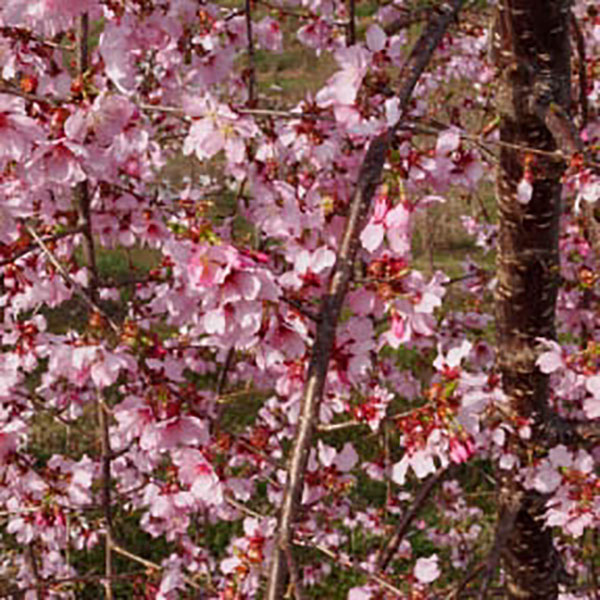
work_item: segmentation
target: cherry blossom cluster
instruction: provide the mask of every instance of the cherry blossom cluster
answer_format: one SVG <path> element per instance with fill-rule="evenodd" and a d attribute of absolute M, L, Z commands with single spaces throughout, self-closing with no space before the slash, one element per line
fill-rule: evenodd
<path fill-rule="evenodd" d="M 493 127 L 474 132 L 474 121 L 491 121 L 487 88 L 495 74 L 488 62 L 484 7 L 452 28 L 417 86 L 410 109 L 402 115 L 392 86 L 410 51 L 408 29 L 393 27 L 411 3 L 396 0 L 363 17 L 357 40 L 349 40 L 349 6 L 340 0 L 296 0 L 248 3 L 243 11 L 229 3 L 188 0 L 5 0 L 0 8 L 0 405 L 0 595 L 6 582 L 32 599 L 41 585 L 51 598 L 74 598 L 86 579 L 89 556 L 102 552 L 146 567 L 128 578 L 97 569 L 93 586 L 129 585 L 142 598 L 175 599 L 198 587 L 210 598 L 240 600 L 260 597 L 274 544 L 290 445 L 297 427 L 322 300 L 337 260 L 354 187 L 368 142 L 401 120 L 372 207 L 357 241 L 359 258 L 335 338 L 307 466 L 294 542 L 303 551 L 298 576 L 311 597 L 318 597 L 340 569 L 355 569 L 347 598 L 365 600 L 397 596 L 418 600 L 460 582 L 455 573 L 484 551 L 483 509 L 464 492 L 469 484 L 454 475 L 435 491 L 440 517 L 416 520 L 416 536 L 403 539 L 386 574 L 379 572 L 378 553 L 412 503 L 424 479 L 446 470 L 482 472 L 491 461 L 516 471 L 524 484 L 547 495 L 546 524 L 563 532 L 566 546 L 600 524 L 598 449 L 556 444 L 522 466 L 512 452 L 513 437 L 527 438 L 528 424 L 508 416 L 495 361 L 491 307 L 494 280 L 485 255 L 491 255 L 498 228 L 475 210 L 461 220 L 474 245 L 459 274 L 423 269 L 413 253 L 413 236 L 421 214 L 446 208 L 460 193 L 474 199 L 489 191 L 498 139 Z M 600 122 L 592 112 L 582 134 L 591 154 L 574 157 L 565 177 L 557 340 L 540 340 L 539 369 L 551 375 L 552 407 L 563 420 L 590 422 L 600 417 L 600 364 L 597 257 L 580 208 L 598 200 L 600 184 L 591 161 L 597 160 Z M 316 62 L 328 57 L 325 83 L 282 107 L 255 63 L 285 51 L 299 46 Z M 600 17 L 579 1 L 574 8 L 588 48 L 588 99 L 597 102 Z M 527 204 L 536 161 L 527 157 L 517 200 Z M 125 276 L 103 268 L 102 257 L 128 256 L 130 270 Z M 583 582 L 589 568 L 573 554 L 572 569 Z M 150 267 L 135 265 L 134 254 L 143 254 Z"/>

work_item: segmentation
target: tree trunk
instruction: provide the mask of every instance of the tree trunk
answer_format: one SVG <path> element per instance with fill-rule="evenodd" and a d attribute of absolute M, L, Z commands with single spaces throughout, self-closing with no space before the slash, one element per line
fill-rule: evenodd
<path fill-rule="evenodd" d="M 532 434 L 528 441 L 512 439 L 513 449 L 523 463 L 543 447 L 549 418 L 548 397 L 548 378 L 535 366 L 540 337 L 552 339 L 555 335 L 555 309 L 558 281 L 558 241 L 561 206 L 561 179 L 565 166 L 563 160 L 536 151 L 553 152 L 562 145 L 560 127 L 567 123 L 571 100 L 570 79 L 569 0 L 501 0 L 498 9 L 494 46 L 494 53 L 500 72 L 500 85 L 497 101 L 501 121 L 500 132 L 502 142 L 497 180 L 497 198 L 500 220 L 497 267 L 496 312 L 499 364 L 512 419 L 530 419 Z M 543 527 L 544 498 L 521 488 L 511 473 L 503 476 L 500 494 L 500 515 L 508 515 L 512 526 L 506 535 L 502 553 L 506 577 L 507 598 L 552 600 L 558 596 L 558 569 L 550 531 Z M 530 199 L 518 198 L 518 185 L 525 177 L 532 182 L 533 190 Z M 516 146 L 534 150 L 529 152 Z"/>

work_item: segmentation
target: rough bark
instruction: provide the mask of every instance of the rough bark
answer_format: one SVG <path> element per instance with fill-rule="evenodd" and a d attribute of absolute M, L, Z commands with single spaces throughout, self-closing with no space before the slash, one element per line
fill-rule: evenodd
<path fill-rule="evenodd" d="M 515 149 L 513 145 L 552 152 L 562 147 L 564 134 L 561 130 L 568 123 L 571 99 L 570 81 L 569 0 L 502 0 L 499 5 L 494 53 L 500 73 L 501 82 L 497 103 L 501 119 L 500 139 L 512 145 L 502 147 L 497 178 L 497 198 L 500 220 L 497 267 L 496 312 L 499 364 L 512 418 L 528 418 L 532 424 L 532 437 L 526 442 L 513 439 L 514 449 L 524 460 L 544 445 L 550 414 L 548 406 L 548 378 L 535 365 L 540 338 L 555 338 L 555 309 L 558 281 L 558 239 L 561 208 L 561 178 L 566 165 L 555 157 L 535 153 L 531 159 L 525 150 Z M 510 474 L 503 476 L 500 494 L 500 513 L 509 516 L 504 522 L 513 522 L 502 551 L 506 578 L 507 597 L 513 599 L 552 599 L 558 596 L 558 568 L 550 530 L 544 528 L 540 518 L 544 509 L 544 498 L 521 488 Z M 517 189 L 527 167 L 533 173 L 533 191 L 530 201 L 524 205 L 517 200 Z"/>

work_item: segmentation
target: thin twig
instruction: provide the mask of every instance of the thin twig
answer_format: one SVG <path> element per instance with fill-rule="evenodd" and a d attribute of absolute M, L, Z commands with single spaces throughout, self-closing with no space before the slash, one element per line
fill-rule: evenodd
<path fill-rule="evenodd" d="M 245 0 L 245 13 L 246 29 L 248 58 L 247 77 L 248 87 L 248 97 L 247 104 L 251 107 L 255 105 L 256 79 L 255 54 L 252 25 L 252 11 L 251 6 L 252 0 Z"/>
<path fill-rule="evenodd" d="M 387 36 L 392 36 L 407 28 L 428 18 L 428 16 L 431 10 L 431 8 L 419 9 L 412 12 L 408 12 L 385 26 L 385 32 Z"/>
<path fill-rule="evenodd" d="M 377 583 L 391 593 L 400 598 L 405 598 L 406 594 L 381 576 L 368 570 L 327 548 L 318 544 L 312 544 L 302 540 L 295 540 L 292 543 L 297 546 L 315 549 L 328 557 L 341 566 L 347 568 L 360 572 L 369 579 Z"/>
<path fill-rule="evenodd" d="M 485 567 L 485 563 L 479 563 L 475 568 L 469 571 L 467 575 L 463 578 L 455 588 L 456 589 L 451 590 L 447 596 L 446 595 L 446 600 L 457 600 L 463 596 L 463 592 L 471 581 L 472 581 L 483 571 Z"/>
<path fill-rule="evenodd" d="M 316 429 L 320 433 L 330 433 L 342 430 L 359 426 L 366 426 L 367 423 L 360 421 L 354 420 L 339 423 L 327 424 L 319 424 Z"/>
<path fill-rule="evenodd" d="M 30 244 L 25 247 L 20 249 L 12 254 L 9 258 L 4 259 L 0 261 L 0 267 L 13 263 L 20 258 L 36 249 L 40 246 L 37 244 Z M 82 229 L 79 227 L 71 229 L 55 234 L 47 236 L 41 238 L 45 244 L 51 244 L 63 238 L 81 233 Z"/>
<path fill-rule="evenodd" d="M 106 533 L 104 555 L 104 578 L 103 582 L 106 600 L 113 600 L 113 565 L 111 544 L 113 537 L 112 506 L 111 491 L 112 484 L 111 475 L 112 450 L 111 450 L 108 414 L 105 408 L 101 390 L 97 388 L 97 413 L 101 452 L 100 460 L 101 464 L 101 500 L 104 523 Z M 96 258 L 96 253 L 92 225 L 90 189 L 88 179 L 77 184 L 75 191 L 75 197 L 78 216 L 78 225 L 82 228 L 83 238 L 83 252 L 90 275 L 90 279 L 87 292 L 93 304 L 98 304 L 98 287 L 99 279 Z M 86 11 L 79 19 L 77 34 L 77 46 L 78 54 L 77 59 L 78 75 L 84 85 L 84 80 L 89 68 L 89 18 Z"/>
<path fill-rule="evenodd" d="M 288 570 L 290 574 L 290 578 L 293 588 L 294 597 L 298 600 L 304 600 L 305 596 L 302 583 L 299 572 L 298 567 L 294 559 L 293 554 L 290 547 L 288 545 L 285 550 Z"/>
<path fill-rule="evenodd" d="M 164 570 L 162 566 L 149 560 L 139 556 L 125 549 L 111 540 L 111 549 L 116 553 L 120 555 L 144 566 L 148 569 L 154 570 L 160 572 Z M 188 577 L 182 576 L 183 581 L 189 586 L 196 590 L 202 590 L 203 588 L 194 581 Z"/>
<path fill-rule="evenodd" d="M 384 572 L 397 551 L 409 528 L 413 521 L 423 509 L 426 501 L 428 497 L 437 484 L 447 475 L 449 469 L 446 468 L 429 477 L 421 487 L 418 492 L 409 510 L 405 513 L 394 534 L 376 559 L 376 564 L 379 571 Z"/>
<path fill-rule="evenodd" d="M 27 544 L 26 553 L 26 559 L 31 569 L 35 583 L 36 598 L 40 599 L 39 591 L 42 591 L 41 588 L 43 581 L 39 573 L 37 558 L 36 559 L 33 543 Z"/>
<path fill-rule="evenodd" d="M 31 102 L 50 104 L 57 106 L 70 102 L 70 98 L 66 98 L 61 100 L 55 98 L 37 95 L 33 93 L 23 91 L 23 90 L 4 81 L 0 80 L 0 93 L 4 93 L 20 97 Z"/>
<path fill-rule="evenodd" d="M 230 496 L 226 495 L 224 500 L 234 508 L 242 513 L 254 518 L 262 519 L 266 516 L 253 510 L 241 503 L 237 501 Z"/>
<path fill-rule="evenodd" d="M 30 225 L 25 225 L 27 231 L 36 242 L 53 265 L 64 279 L 66 284 L 71 288 L 92 308 L 103 317 L 115 333 L 119 333 L 120 329 L 107 313 L 91 298 L 89 294 L 79 283 L 74 280 L 50 250 L 34 229 Z"/>
<path fill-rule="evenodd" d="M 317 323 L 319 318 L 314 312 L 307 308 L 300 302 L 294 299 L 283 296 L 282 301 L 288 304 L 296 310 L 301 314 L 307 318 Z"/>
<path fill-rule="evenodd" d="M 492 547 L 485 562 L 485 573 L 477 596 L 478 600 L 485 600 L 490 585 L 500 561 L 501 556 L 511 534 L 517 515 L 518 509 L 522 496 L 520 492 L 514 488 L 514 484 L 510 480 L 501 493 L 506 497 L 502 504 L 503 509 L 498 521 Z"/>
<path fill-rule="evenodd" d="M 335 122 L 335 118 L 328 114 L 309 113 L 265 108 L 246 108 L 233 106 L 232 109 L 241 114 L 245 114 L 257 116 L 274 117 L 289 119 L 324 120 L 323 121 Z"/>
<path fill-rule="evenodd" d="M 589 562 L 589 568 L 590 576 L 592 584 L 592 589 L 595 590 L 594 595 L 596 600 L 600 600 L 600 580 L 597 573 L 596 568 L 596 562 L 592 556 Z M 598 543 L 600 541 L 600 537 L 597 529 L 592 532 L 593 538 L 593 547 L 596 549 L 600 547 Z"/>
<path fill-rule="evenodd" d="M 4 588 L 0 587 L 0 597 L 15 600 L 25 598 L 28 592 L 36 591 L 45 594 L 53 588 L 73 584 L 98 582 L 105 578 L 105 575 L 89 574 L 91 575 L 84 575 L 52 579 L 45 579 L 34 585 L 22 588 L 16 587 Z M 147 575 L 147 571 L 136 571 L 133 572 L 112 575 L 112 580 L 122 580 Z"/>
<path fill-rule="evenodd" d="M 101 444 L 101 468 L 102 472 L 101 485 L 101 501 L 103 510 L 104 522 L 106 531 L 105 544 L 105 588 L 107 600 L 113 599 L 112 584 L 113 569 L 112 558 L 112 548 L 111 541 L 113 537 L 112 507 L 111 490 L 112 483 L 111 478 L 111 468 L 112 454 L 110 442 L 110 437 L 108 421 L 108 416 L 104 408 L 100 390 L 98 390 L 98 402 L 97 407 Z"/>
<path fill-rule="evenodd" d="M 216 394 L 219 397 L 223 395 L 225 390 L 228 374 L 233 362 L 233 358 L 235 354 L 234 348 L 232 346 L 228 351 L 224 362 L 222 366 L 217 385 Z"/>

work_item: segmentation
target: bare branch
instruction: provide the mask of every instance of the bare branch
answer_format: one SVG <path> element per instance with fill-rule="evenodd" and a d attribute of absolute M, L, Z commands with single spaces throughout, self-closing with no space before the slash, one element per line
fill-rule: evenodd
<path fill-rule="evenodd" d="M 301 314 L 312 321 L 318 322 L 319 318 L 316 314 L 307 308 L 300 302 L 294 299 L 283 296 L 282 301 L 288 304 L 296 310 Z"/>
<path fill-rule="evenodd" d="M 390 563 L 397 551 L 409 528 L 412 523 L 424 507 L 427 499 L 435 487 L 448 473 L 449 469 L 444 469 L 434 475 L 430 476 L 420 488 L 410 508 L 404 515 L 395 532 L 386 545 L 381 551 L 376 559 L 376 564 L 379 571 L 384 572 Z"/>
<path fill-rule="evenodd" d="M 504 494 L 513 496 L 512 499 L 506 499 L 502 512 L 498 520 L 493 544 L 484 565 L 484 577 L 478 595 L 478 600 L 484 600 L 487 596 L 488 590 L 497 568 L 499 564 L 502 552 L 509 538 L 512 529 L 514 525 L 521 497 L 518 492 L 514 490 L 514 496 L 504 491 Z"/>
<path fill-rule="evenodd" d="M 293 592 L 296 600 L 304 600 L 305 596 L 298 568 L 295 562 L 291 548 L 288 545 L 285 550 L 287 563 L 287 567 L 290 574 L 290 578 L 293 588 Z"/>
<path fill-rule="evenodd" d="M 346 46 L 353 46 L 356 42 L 356 8 L 355 4 L 356 0 L 349 0 L 349 20 L 347 26 Z"/>
<path fill-rule="evenodd" d="M 245 0 L 245 10 L 246 32 L 247 40 L 248 62 L 247 72 L 248 94 L 248 99 L 247 104 L 252 107 L 255 103 L 256 99 L 256 80 L 255 53 L 252 26 L 252 21 L 251 0 Z"/>

